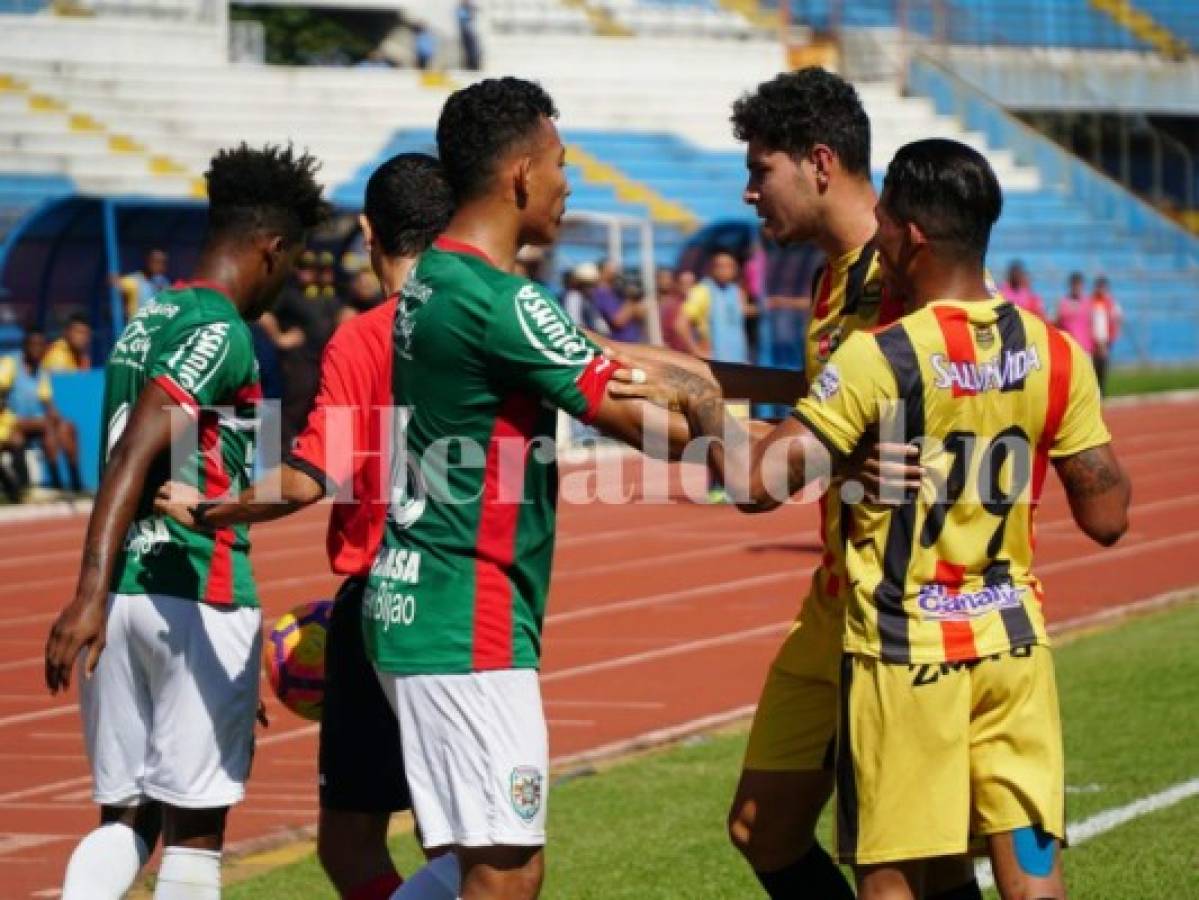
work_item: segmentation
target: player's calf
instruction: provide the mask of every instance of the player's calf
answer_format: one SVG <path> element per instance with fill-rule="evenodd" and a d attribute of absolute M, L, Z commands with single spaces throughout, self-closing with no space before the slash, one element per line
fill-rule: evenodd
<path fill-rule="evenodd" d="M 73 852 L 67 867 L 62 893 L 63 900 L 117 900 L 128 891 L 156 845 L 161 829 L 161 806 L 154 801 L 129 807 L 102 806 L 100 826 L 85 836 Z"/>
<path fill-rule="evenodd" d="M 402 881 L 395 868 L 386 844 L 386 837 L 390 813 L 351 812 L 340 810 L 322 809 L 320 813 L 317 848 L 318 858 L 328 878 L 341 896 L 366 900 L 368 896 L 390 897 Z M 373 893 L 363 892 L 367 885 Z"/>
<path fill-rule="evenodd" d="M 539 896 L 544 874 L 544 851 L 542 847 L 500 846 L 458 848 L 457 852 L 462 869 L 462 900 L 534 900 Z"/>
<path fill-rule="evenodd" d="M 987 842 L 997 888 L 1003 900 L 1065 900 L 1066 896 L 1062 867 L 1060 841 L 1037 825 L 1033 825 L 991 836 Z"/>

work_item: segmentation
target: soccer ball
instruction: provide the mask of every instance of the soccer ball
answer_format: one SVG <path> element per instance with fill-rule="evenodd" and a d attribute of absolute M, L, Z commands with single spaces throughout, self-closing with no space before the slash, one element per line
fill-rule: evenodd
<path fill-rule="evenodd" d="M 324 692 L 326 635 L 333 604 L 332 600 L 316 600 L 301 604 L 279 618 L 268 634 L 263 653 L 263 666 L 268 680 L 277 697 L 287 708 L 305 719 L 320 721 Z"/>

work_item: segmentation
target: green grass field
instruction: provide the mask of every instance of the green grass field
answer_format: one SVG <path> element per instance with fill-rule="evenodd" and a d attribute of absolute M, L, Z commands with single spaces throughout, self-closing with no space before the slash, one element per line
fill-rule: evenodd
<path fill-rule="evenodd" d="M 1113 396 L 1124 396 L 1176 390 L 1199 388 L 1199 368 L 1194 367 L 1115 369 L 1110 372 L 1108 383 L 1108 395 Z"/>
<path fill-rule="evenodd" d="M 725 840 L 723 824 L 744 744 L 744 730 L 709 737 L 614 765 L 593 775 L 565 779 L 554 787 L 550 806 L 548 876 L 543 896 L 557 900 L 676 900 L 696 898 L 751 898 L 760 896 L 756 883 Z M 1056 652 L 1066 734 L 1069 821 L 1074 822 L 1199 776 L 1199 719 L 1194 692 L 1199 680 L 1199 604 L 1189 604 L 1069 641 Z M 1199 796 L 1135 820 L 1068 851 L 1066 862 L 1072 896 L 1089 900 L 1173 900 L 1199 896 Z M 281 897 L 334 898 L 313 858 L 226 888 L 229 900 L 263 900 Z M 412 871 L 421 859 L 412 837 L 397 838 L 394 847 L 401 871 Z M 831 823 L 827 816 L 821 827 L 827 842 Z"/>

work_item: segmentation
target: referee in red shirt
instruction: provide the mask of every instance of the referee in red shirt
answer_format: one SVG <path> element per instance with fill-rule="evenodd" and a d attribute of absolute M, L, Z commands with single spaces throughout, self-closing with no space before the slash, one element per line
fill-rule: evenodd
<path fill-rule="evenodd" d="M 436 159 L 423 154 L 400 154 L 380 166 L 368 181 L 361 225 L 370 249 L 371 264 L 389 299 L 343 324 L 330 341 L 322 357 L 319 390 L 306 424 L 280 469 L 230 503 L 198 504 L 177 484 L 163 486 L 155 509 L 189 527 L 214 528 L 240 523 L 258 523 L 287 516 L 328 496 L 334 497 L 327 534 L 327 551 L 332 571 L 347 576 L 336 597 L 327 635 L 325 695 L 319 737 L 320 811 L 317 855 L 340 895 L 355 900 L 387 899 L 402 882 L 387 850 L 386 837 L 391 813 L 411 809 L 396 721 L 364 651 L 361 626 L 361 605 L 367 576 L 383 535 L 387 509 L 387 452 L 391 423 L 392 333 L 399 291 L 417 258 L 446 226 L 452 212 L 452 198 Z M 421 898 L 456 898 L 459 886 L 458 865 L 452 853 L 419 874 Z"/>

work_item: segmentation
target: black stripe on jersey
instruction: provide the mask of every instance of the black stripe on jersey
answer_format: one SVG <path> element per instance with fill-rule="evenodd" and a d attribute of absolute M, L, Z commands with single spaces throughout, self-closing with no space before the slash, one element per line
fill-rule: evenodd
<path fill-rule="evenodd" d="M 810 300 L 811 308 L 814 309 L 818 303 L 821 282 L 825 274 L 829 269 L 827 262 L 818 267 L 813 275 L 810 290 Z"/>
<path fill-rule="evenodd" d="M 1027 337 L 1022 319 L 1016 307 L 1010 303 L 1003 303 L 996 308 L 998 329 L 1001 342 L 1001 360 L 1011 358 L 1009 354 L 1023 353 L 1027 346 Z M 1002 392 L 1024 390 L 1027 373 L 1026 374 L 1003 385 Z"/>
<path fill-rule="evenodd" d="M 857 310 L 861 300 L 864 284 L 871 265 L 877 253 L 876 241 L 872 238 L 862 249 L 858 257 L 848 270 L 846 277 L 846 289 L 842 315 L 847 316 L 854 314 Z"/>
<path fill-rule="evenodd" d="M 835 768 L 836 799 L 837 809 L 836 822 L 838 834 L 837 845 L 838 856 L 842 861 L 855 860 L 859 836 L 858 798 L 851 738 L 850 693 L 852 687 L 853 659 L 848 653 L 841 658 L 840 701 L 840 719 L 836 741 Z"/>
<path fill-rule="evenodd" d="M 882 658 L 889 662 L 910 664 L 911 651 L 908 622 L 903 605 L 907 573 L 913 552 L 917 503 L 913 497 L 890 512 L 882 565 L 882 577 L 873 594 L 878 618 Z M 878 334 L 876 338 L 879 347 L 894 373 L 904 414 L 904 441 L 909 442 L 924 436 L 924 386 L 918 359 L 910 338 L 902 325 L 895 325 Z"/>
<path fill-rule="evenodd" d="M 1000 614 L 1012 649 L 1036 644 L 1036 634 L 1026 608 L 1022 603 L 1020 606 L 1000 609 Z M 992 561 L 984 573 L 984 582 L 988 587 L 1011 584 L 1010 560 L 997 559 Z"/>

